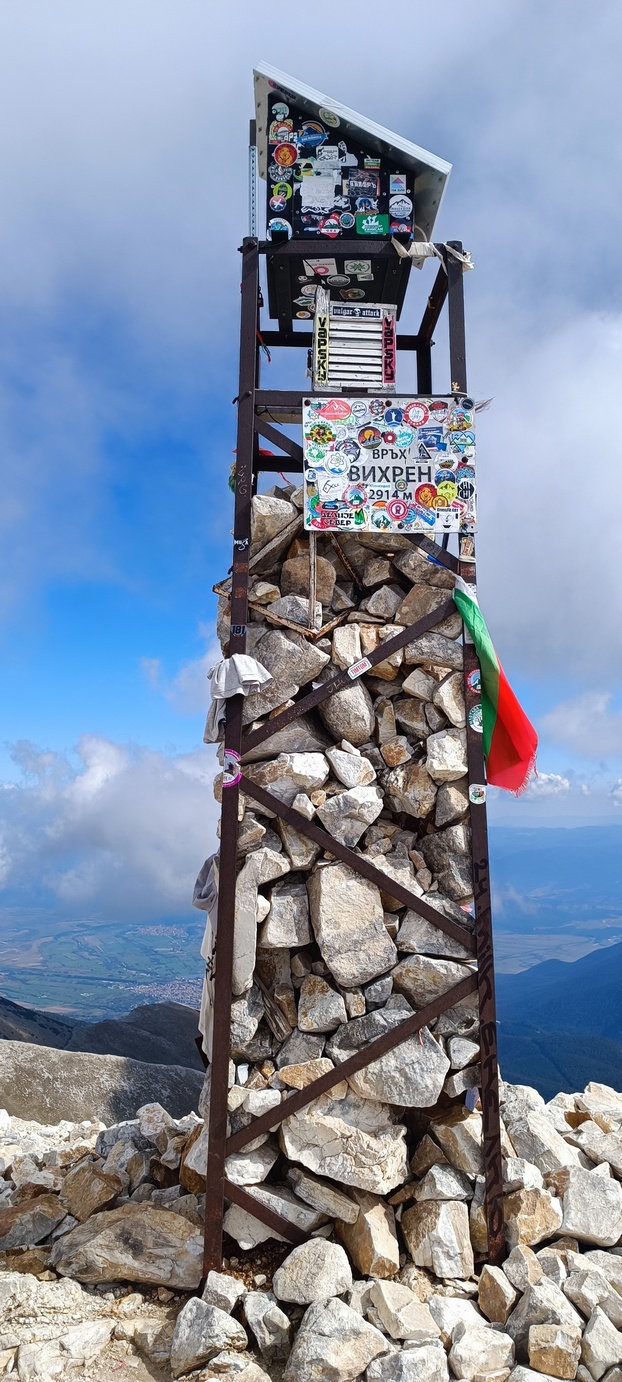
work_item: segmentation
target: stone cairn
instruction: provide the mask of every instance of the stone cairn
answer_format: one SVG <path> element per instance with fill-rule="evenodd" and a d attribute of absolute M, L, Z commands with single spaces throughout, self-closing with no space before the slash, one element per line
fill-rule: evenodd
<path fill-rule="evenodd" d="M 418 1034 L 226 1159 L 227 1178 L 308 1236 L 294 1249 L 234 1202 L 226 1211 L 225 1261 L 201 1287 L 209 1078 L 197 1112 L 176 1120 L 155 1103 L 123 1123 L 41 1126 L 0 1115 L 0 1368 L 26 1382 L 82 1377 L 107 1382 L 123 1367 L 134 1366 L 137 1379 L 196 1376 L 203 1382 L 356 1382 L 542 1382 L 543 1378 L 622 1382 L 622 1095 L 601 1084 L 546 1102 L 529 1086 L 500 1086 L 507 1258 L 502 1267 L 486 1264 L 481 1115 L 477 1107 L 477 1007 L 470 997 Z M 456 984 L 473 963 L 457 943 L 248 799 L 241 803 L 229 1113 L 233 1133 Z M 464 927 L 472 926 L 460 621 L 454 615 L 249 754 L 244 772 Z M 245 708 L 248 724 L 260 722 L 295 697 L 299 688 L 351 663 L 446 599 L 452 584 L 446 573 L 397 538 L 340 535 L 346 566 L 328 540 L 316 566 L 322 628 L 340 613 L 344 621 L 315 641 L 290 626 L 308 622 L 308 547 L 299 534 L 301 494 L 281 491 L 255 499 L 249 650 L 273 676 Z M 226 590 L 219 610 L 224 651 L 228 629 Z"/>

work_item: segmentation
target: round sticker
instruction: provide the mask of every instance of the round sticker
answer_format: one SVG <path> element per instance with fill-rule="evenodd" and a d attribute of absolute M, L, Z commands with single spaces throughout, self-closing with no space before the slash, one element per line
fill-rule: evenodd
<path fill-rule="evenodd" d="M 301 288 L 300 292 L 302 297 L 307 298 L 313 298 L 317 292 L 317 284 L 304 284 Z"/>
<path fill-rule="evenodd" d="M 361 399 L 357 399 L 352 402 L 351 407 L 351 411 L 354 417 L 361 418 L 366 416 L 368 411 L 368 405 L 366 401 Z"/>
<path fill-rule="evenodd" d="M 288 239 L 291 238 L 292 232 L 292 227 L 286 220 L 279 218 L 273 218 L 268 222 L 267 231 L 267 236 L 268 240 L 271 240 L 273 232 L 286 232 Z"/>
<path fill-rule="evenodd" d="M 342 452 L 338 452 L 335 450 L 328 453 L 326 460 L 327 469 L 334 474 L 343 474 L 349 467 L 349 458 Z"/>
<path fill-rule="evenodd" d="M 224 750 L 222 786 L 224 788 L 237 784 L 241 778 L 241 757 L 239 753 L 232 749 Z"/>
<path fill-rule="evenodd" d="M 329 400 L 321 406 L 320 411 L 321 416 L 331 421 L 335 421 L 342 420 L 350 416 L 350 404 L 344 399 L 337 398 Z"/>
<path fill-rule="evenodd" d="M 457 484 L 452 480 L 443 479 L 437 487 L 437 494 L 444 500 L 448 502 L 454 499 L 458 492 Z"/>
<path fill-rule="evenodd" d="M 313 175 L 316 171 L 317 165 L 317 161 L 311 158 L 302 160 L 298 165 L 295 175 L 298 179 Z"/>
<path fill-rule="evenodd" d="M 331 238 L 335 238 L 339 236 L 341 232 L 341 224 L 338 216 L 332 213 L 320 221 L 318 228 L 319 233 L 327 236 Z"/>
<path fill-rule="evenodd" d="M 402 423 L 404 414 L 402 409 L 398 407 L 390 407 L 385 412 L 384 417 L 386 422 L 394 426 Z"/>
<path fill-rule="evenodd" d="M 457 468 L 455 473 L 458 480 L 468 480 L 475 479 L 475 471 L 473 467 L 462 463 L 460 463 Z"/>
<path fill-rule="evenodd" d="M 358 443 L 353 439 L 350 438 L 336 442 L 335 451 L 341 451 L 353 461 L 359 458 L 361 449 Z"/>
<path fill-rule="evenodd" d="M 365 292 L 363 289 L 351 288 L 341 289 L 340 292 L 341 297 L 347 300 L 362 300 L 365 296 Z"/>
<path fill-rule="evenodd" d="M 343 497 L 344 501 L 352 507 L 357 508 L 361 508 L 367 501 L 367 491 L 362 487 L 358 485 L 350 485 L 344 490 Z"/>
<path fill-rule="evenodd" d="M 404 412 L 405 421 L 415 428 L 421 427 L 427 423 L 430 415 L 428 407 L 422 401 L 416 400 L 408 404 Z"/>
<path fill-rule="evenodd" d="M 274 153 L 274 161 L 281 167 L 293 167 L 298 158 L 298 151 L 296 145 L 288 142 L 284 142 L 276 146 Z"/>
<path fill-rule="evenodd" d="M 307 437 L 309 441 L 315 442 L 321 446 L 327 446 L 335 440 L 333 429 L 325 422 L 315 422 L 307 432 Z"/>
<path fill-rule="evenodd" d="M 484 804 L 486 800 L 486 786 L 483 784 L 469 784 L 469 801 L 473 804 Z"/>
<path fill-rule="evenodd" d="M 340 274 L 331 274 L 327 279 L 328 284 L 335 287 L 340 287 L 347 286 L 350 281 L 349 276 Z M 343 218 L 341 218 L 342 223 L 343 225 Z"/>
<path fill-rule="evenodd" d="M 447 402 L 441 399 L 432 399 L 428 404 L 430 416 L 434 422 L 439 423 L 444 421 L 448 415 L 449 409 Z"/>
<path fill-rule="evenodd" d="M 396 441 L 396 432 L 387 431 L 383 433 L 383 439 L 386 444 L 391 446 L 395 445 Z"/>
<path fill-rule="evenodd" d="M 287 198 L 276 195 L 271 197 L 269 203 L 271 210 L 276 212 L 285 210 L 286 206 Z"/>
<path fill-rule="evenodd" d="M 468 723 L 475 733 L 483 733 L 483 720 L 481 703 L 477 703 L 468 711 Z"/>
<path fill-rule="evenodd" d="M 306 310 L 299 310 L 296 314 L 296 319 L 310 319 L 312 315 L 310 311 Z"/>
<path fill-rule="evenodd" d="M 292 137 L 293 122 L 290 120 L 281 122 L 274 122 L 270 129 L 270 142 L 281 143 L 290 141 Z"/>
<path fill-rule="evenodd" d="M 305 121 L 298 136 L 298 143 L 299 147 L 307 149 L 316 149 L 326 140 L 327 136 L 326 132 L 322 125 L 315 121 Z"/>
<path fill-rule="evenodd" d="M 340 216 L 340 222 L 343 229 L 352 229 L 355 225 L 355 216 L 350 212 L 343 212 Z"/>
<path fill-rule="evenodd" d="M 331 128 L 337 128 L 340 124 L 340 119 L 335 113 L 325 108 L 320 108 L 318 113 L 321 120 Z"/>
<path fill-rule="evenodd" d="M 268 176 L 271 182 L 274 183 L 292 178 L 292 173 L 291 168 L 279 166 L 277 163 L 271 163 L 268 169 Z"/>
<path fill-rule="evenodd" d="M 466 679 L 467 685 L 470 690 L 474 692 L 481 692 L 481 673 L 479 668 L 475 668 L 468 673 Z"/>
<path fill-rule="evenodd" d="M 408 505 L 403 499 L 392 499 L 386 503 L 386 513 L 393 521 L 397 522 L 403 520 L 408 512 Z"/>
<path fill-rule="evenodd" d="M 398 220 L 406 220 L 411 216 L 413 208 L 412 200 L 408 197 L 403 195 L 396 195 L 390 198 L 389 205 L 390 214 Z"/>
<path fill-rule="evenodd" d="M 383 400 L 377 399 L 371 399 L 369 402 L 369 410 L 371 415 L 376 418 L 380 418 L 383 417 L 384 411 L 386 406 Z"/>
<path fill-rule="evenodd" d="M 415 492 L 415 501 L 424 507 L 429 508 L 433 506 L 436 495 L 436 489 L 433 485 L 424 483 L 418 486 Z"/>
<path fill-rule="evenodd" d="M 280 121 L 285 120 L 289 113 L 289 106 L 283 102 L 277 102 L 272 107 L 272 114 L 274 118 Z"/>
<path fill-rule="evenodd" d="M 414 432 L 410 426 L 401 426 L 396 428 L 397 445 L 403 448 L 408 448 L 412 443 L 414 439 Z"/>
<path fill-rule="evenodd" d="M 285 181 L 277 181 L 272 188 L 272 195 L 282 197 L 286 200 L 290 199 L 292 195 L 292 188 L 290 183 Z"/>
<path fill-rule="evenodd" d="M 408 489 L 408 482 L 404 479 L 398 479 L 395 483 L 395 488 L 400 494 Z"/>
<path fill-rule="evenodd" d="M 382 440 L 382 435 L 379 429 L 373 426 L 369 425 L 360 429 L 358 436 L 358 440 L 361 445 L 368 449 L 373 449 L 379 446 Z"/>

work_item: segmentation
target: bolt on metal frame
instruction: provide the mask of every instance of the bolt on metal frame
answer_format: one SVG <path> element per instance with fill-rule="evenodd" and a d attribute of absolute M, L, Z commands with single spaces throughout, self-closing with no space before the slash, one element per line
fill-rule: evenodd
<path fill-rule="evenodd" d="M 226 1158 L 301 1109 L 336 1084 L 388 1052 L 471 993 L 477 991 L 480 1023 L 481 1085 L 488 1261 L 499 1264 L 505 1254 L 493 945 L 486 804 L 470 804 L 475 922 L 474 933 L 441 914 L 318 826 L 243 775 L 237 783 L 223 787 L 222 798 L 219 893 L 205 1212 L 204 1272 L 221 1269 L 224 1200 L 235 1203 L 295 1245 L 307 1235 L 226 1177 Z M 471 953 L 478 966 L 452 989 L 302 1089 L 292 1093 L 279 1105 L 228 1138 L 227 1130 L 239 792 L 262 805 L 460 943 Z M 301 422 L 303 392 L 261 390 L 259 386 L 260 255 L 269 256 L 277 269 L 297 248 L 289 241 L 277 246 L 248 237 L 242 243 L 242 284 L 235 505 L 229 655 L 245 652 L 248 615 L 252 496 L 259 472 L 278 471 L 289 457 L 288 472 L 303 471 L 303 448 L 273 423 Z M 443 258 L 416 336 L 398 335 L 397 345 L 416 354 L 418 394 L 432 393 L 431 349 L 433 333 L 444 305 L 448 301 L 451 392 L 467 392 L 462 266 L 439 245 Z M 243 698 L 239 695 L 226 702 L 225 752 L 241 756 L 351 682 L 344 670 L 328 683 L 306 693 L 303 687 L 296 703 L 255 729 L 243 733 Z M 470 783 L 485 783 L 482 737 L 469 723 L 468 711 L 480 698 L 471 688 L 469 674 L 479 668 L 474 646 L 464 641 L 464 669 L 468 774 Z M 368 659 L 372 666 L 445 619 L 455 608 L 451 594 L 442 606 L 382 644 Z M 473 585 L 476 580 L 475 562 L 464 563 L 429 538 L 412 536 L 412 544 Z M 280 330 L 261 332 L 265 344 L 301 347 L 311 344 L 311 331 L 294 331 L 286 312 Z M 389 271 L 397 276 L 403 263 L 389 240 L 379 239 L 365 245 L 365 255 L 390 259 Z M 281 457 L 259 455 L 258 436 L 280 446 Z M 340 243 L 339 253 L 359 254 L 361 245 Z M 323 631 L 313 629 L 313 605 L 308 636 L 318 638 Z M 341 553 L 338 534 L 329 534 L 331 540 Z M 306 257 L 313 258 L 311 244 L 305 246 Z"/>

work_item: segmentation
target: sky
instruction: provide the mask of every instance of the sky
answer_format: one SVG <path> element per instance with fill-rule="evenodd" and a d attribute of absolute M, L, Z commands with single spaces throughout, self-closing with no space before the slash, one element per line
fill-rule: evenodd
<path fill-rule="evenodd" d="M 247 143 L 254 61 L 264 59 L 436 153 L 454 165 L 434 238 L 463 240 L 477 267 L 466 278 L 469 390 L 493 403 L 479 418 L 479 598 L 506 671 L 540 733 L 539 774 L 520 801 L 491 791 L 490 819 L 505 824 L 579 825 L 622 819 L 622 594 L 619 576 L 622 506 L 618 493 L 622 427 L 616 420 L 622 352 L 619 67 L 622 15 L 616 0 L 520 0 L 429 3 L 395 0 L 383 21 L 368 0 L 289 8 L 278 16 L 247 0 L 225 7 L 194 0 L 0 0 L 0 718 L 0 882 L 10 903 L 38 895 L 64 915 L 161 915 L 187 909 L 193 878 L 215 842 L 214 753 L 202 744 L 207 669 L 216 658 L 213 585 L 229 568 L 232 501 L 226 482 L 235 443 L 240 242 L 247 229 Z M 435 270 L 427 264 L 403 320 L 414 327 Z M 440 326 L 435 390 L 448 385 Z M 262 382 L 278 388 L 286 378 L 275 359 Z"/>

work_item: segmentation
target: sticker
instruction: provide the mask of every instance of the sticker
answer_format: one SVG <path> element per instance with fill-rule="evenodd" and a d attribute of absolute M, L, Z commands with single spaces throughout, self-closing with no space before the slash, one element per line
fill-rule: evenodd
<path fill-rule="evenodd" d="M 341 225 L 339 217 L 335 213 L 323 218 L 320 222 L 318 228 L 318 232 L 331 238 L 337 238 L 341 233 Z"/>
<path fill-rule="evenodd" d="M 473 804 L 484 804 L 486 800 L 486 786 L 483 784 L 469 784 L 469 801 Z"/>
<path fill-rule="evenodd" d="M 375 398 L 370 400 L 368 404 L 369 411 L 372 416 L 376 418 L 380 418 L 384 415 L 385 404 L 383 400 Z"/>
<path fill-rule="evenodd" d="M 316 284 L 304 284 L 301 289 L 301 296 L 304 298 L 314 298 L 317 293 L 319 284 L 315 283 Z"/>
<path fill-rule="evenodd" d="M 466 679 L 466 683 L 469 690 L 477 693 L 481 692 L 481 672 L 479 668 L 475 668 L 468 673 Z"/>
<path fill-rule="evenodd" d="M 336 421 L 349 417 L 351 410 L 350 405 L 345 399 L 337 398 L 329 400 L 321 406 L 320 411 L 321 416 L 331 421 Z"/>
<path fill-rule="evenodd" d="M 287 142 L 276 145 L 274 152 L 274 161 L 281 167 L 291 168 L 297 162 L 298 156 L 298 150 L 295 144 Z"/>
<path fill-rule="evenodd" d="M 387 431 L 383 433 L 383 439 L 386 445 L 394 446 L 397 440 L 396 433 L 391 431 Z"/>
<path fill-rule="evenodd" d="M 324 168 L 329 167 L 341 176 L 340 169 L 339 151 L 337 145 L 323 144 L 317 151 L 317 159 L 318 165 Z"/>
<path fill-rule="evenodd" d="M 413 427 L 418 428 L 424 425 L 428 422 L 429 416 L 429 409 L 426 404 L 419 400 L 416 400 L 409 403 L 404 411 L 404 420 Z"/>
<path fill-rule="evenodd" d="M 363 214 L 356 214 L 356 228 L 357 234 L 368 235 L 372 236 L 388 234 L 389 224 L 389 220 L 388 215 L 375 213 Z"/>
<path fill-rule="evenodd" d="M 406 425 L 396 428 L 397 445 L 402 448 L 408 448 L 414 440 L 415 434 L 412 428 Z"/>
<path fill-rule="evenodd" d="M 350 458 L 351 462 L 357 460 L 362 450 L 357 442 L 350 438 L 338 441 L 335 446 L 335 450 L 343 453 Z"/>
<path fill-rule="evenodd" d="M 363 657 L 347 669 L 349 677 L 353 680 L 361 676 L 372 667 L 372 664 L 367 657 Z"/>
<path fill-rule="evenodd" d="M 461 561 L 475 561 L 475 545 L 473 535 L 464 534 L 460 539 L 459 555 Z"/>
<path fill-rule="evenodd" d="M 483 722 L 482 707 L 480 701 L 468 710 L 468 723 L 474 732 L 479 733 L 483 733 Z"/>
<path fill-rule="evenodd" d="M 340 118 L 333 112 L 325 108 L 320 108 L 318 112 L 320 120 L 331 128 L 336 128 L 340 126 Z"/>
<path fill-rule="evenodd" d="M 382 441 L 382 434 L 378 428 L 374 426 L 369 425 L 360 429 L 358 436 L 358 441 L 360 445 L 367 449 L 373 449 L 378 447 Z"/>
<path fill-rule="evenodd" d="M 434 485 L 424 483 L 418 486 L 415 490 L 415 499 L 417 503 L 427 508 L 433 507 L 436 496 L 436 489 Z"/>
<path fill-rule="evenodd" d="M 277 181 L 272 187 L 272 192 L 273 196 L 278 196 L 287 200 L 292 197 L 292 187 L 290 183 L 286 181 Z"/>
<path fill-rule="evenodd" d="M 371 274 L 371 260 L 364 260 L 351 259 L 344 262 L 344 271 L 346 274 L 353 275 L 358 277 Z M 354 224 L 354 218 L 352 218 L 352 224 Z"/>
<path fill-rule="evenodd" d="M 365 290 L 358 288 L 340 289 L 340 296 L 345 300 L 360 300 L 365 298 Z"/>
<path fill-rule="evenodd" d="M 300 310 L 296 312 L 296 319 L 310 319 L 312 315 L 311 311 L 305 310 Z"/>
<path fill-rule="evenodd" d="M 317 161 L 314 159 L 305 159 L 299 161 L 294 175 L 298 180 L 309 177 L 315 174 L 317 169 Z"/>
<path fill-rule="evenodd" d="M 360 399 L 356 399 L 351 402 L 351 410 L 353 417 L 360 419 L 361 418 L 366 416 L 368 412 L 368 403 L 364 400 Z"/>
<path fill-rule="evenodd" d="M 277 217 L 269 220 L 266 233 L 268 240 L 272 240 L 272 232 L 285 232 L 288 239 L 292 236 L 292 227 L 286 220 Z"/>
<path fill-rule="evenodd" d="M 347 286 L 350 281 L 350 276 L 339 274 L 328 276 L 327 280 L 328 284 L 335 287 L 340 287 Z M 341 218 L 342 222 L 343 224 L 343 218 Z"/>
<path fill-rule="evenodd" d="M 360 197 L 356 199 L 355 208 L 356 212 L 359 213 L 378 212 L 377 198 Z"/>
<path fill-rule="evenodd" d="M 306 436 L 311 442 L 315 442 L 319 445 L 327 446 L 335 440 L 335 435 L 333 429 L 326 423 L 315 422 L 306 434 Z"/>
<path fill-rule="evenodd" d="M 283 102 L 275 102 L 272 107 L 272 115 L 275 119 L 284 120 L 289 114 L 289 106 Z"/>
<path fill-rule="evenodd" d="M 446 503 L 454 499 L 458 492 L 458 488 L 453 480 L 443 479 L 437 486 L 437 493 Z"/>
<path fill-rule="evenodd" d="M 343 229 L 352 229 L 355 225 L 355 217 L 353 213 L 349 212 L 342 212 L 340 216 L 340 222 Z"/>
<path fill-rule="evenodd" d="M 246 632 L 247 624 L 236 624 L 230 626 L 230 635 L 233 637 L 239 637 L 243 636 Z"/>
<path fill-rule="evenodd" d="M 393 174 L 389 176 L 389 191 L 391 195 L 394 194 L 406 195 L 407 191 L 407 176 L 402 174 Z"/>
<path fill-rule="evenodd" d="M 391 197 L 389 203 L 389 210 L 392 217 L 399 221 L 404 221 L 410 218 L 412 214 L 413 206 L 412 200 L 409 197 L 402 195 Z"/>
<path fill-rule="evenodd" d="M 314 278 L 323 278 L 337 274 L 337 263 L 335 258 L 319 258 L 314 260 L 303 260 L 303 266 L 308 277 Z"/>
<path fill-rule="evenodd" d="M 343 495 L 344 502 L 350 506 L 357 509 L 362 508 L 367 502 L 368 497 L 366 489 L 357 485 L 350 485 L 344 490 Z"/>
<path fill-rule="evenodd" d="M 240 781 L 242 775 L 241 770 L 241 755 L 232 749 L 225 749 L 224 754 L 224 761 L 222 785 L 223 788 L 229 787 L 236 784 Z"/>
<path fill-rule="evenodd" d="M 292 170 L 288 167 L 283 167 L 276 163 L 270 163 L 268 170 L 268 176 L 271 183 L 276 183 L 280 180 L 290 179 L 292 176 Z"/>
<path fill-rule="evenodd" d="M 315 121 L 305 121 L 298 135 L 298 146 L 302 149 L 317 149 L 321 144 L 325 142 L 327 135 L 326 131 L 321 124 Z"/>
<path fill-rule="evenodd" d="M 384 416 L 386 422 L 394 426 L 396 426 L 402 423 L 404 414 L 402 409 L 398 407 L 390 407 L 385 411 Z"/>
<path fill-rule="evenodd" d="M 269 205 L 271 210 L 275 212 L 284 211 L 286 208 L 287 198 L 280 196 L 274 196 L 270 198 Z"/>
<path fill-rule="evenodd" d="M 387 502 L 386 507 L 387 514 L 393 521 L 398 522 L 404 519 L 408 511 L 408 504 L 401 499 L 397 498 Z"/>
<path fill-rule="evenodd" d="M 449 414 L 449 406 L 447 400 L 443 399 L 433 399 L 428 403 L 429 413 L 432 419 L 436 423 L 441 423 L 445 422 Z"/>
<path fill-rule="evenodd" d="M 290 119 L 283 121 L 273 121 L 269 129 L 269 144 L 275 144 L 292 141 L 293 121 Z"/>
<path fill-rule="evenodd" d="M 456 479 L 462 480 L 471 479 L 475 480 L 475 469 L 471 466 L 460 463 L 457 468 L 455 473 L 456 475 Z"/>
<path fill-rule="evenodd" d="M 381 165 L 380 158 L 368 156 L 364 156 L 364 167 L 367 169 L 375 169 L 379 170 Z"/>

